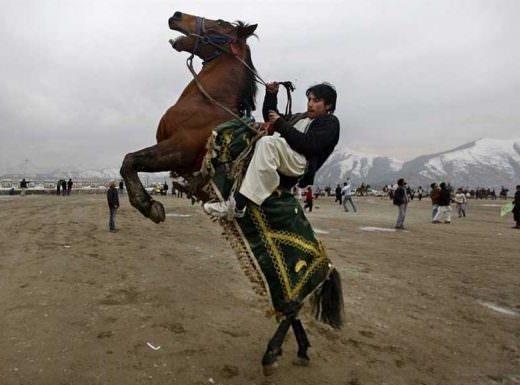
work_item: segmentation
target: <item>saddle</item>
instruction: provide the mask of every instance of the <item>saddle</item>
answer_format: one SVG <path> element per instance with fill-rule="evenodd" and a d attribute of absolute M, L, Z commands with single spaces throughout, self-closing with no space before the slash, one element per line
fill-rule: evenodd
<path fill-rule="evenodd" d="M 244 260 L 244 252 L 253 266 L 244 269 L 246 274 L 254 284 L 258 284 L 258 277 L 252 271 L 261 272 L 263 282 L 267 287 L 275 312 L 282 314 L 296 302 L 300 303 L 309 295 L 320 286 L 327 277 L 331 269 L 331 265 L 323 247 L 310 225 L 298 200 L 292 195 L 291 191 L 298 181 L 298 178 L 280 175 L 280 184 L 278 189 L 259 206 L 248 201 L 245 217 L 235 220 L 231 225 L 221 220 L 226 233 L 235 232 L 242 246 L 234 249 L 240 251 L 239 259 Z M 257 134 L 238 120 L 232 120 L 218 126 L 208 144 L 208 151 L 202 165 L 201 172 L 209 177 L 207 192 L 210 197 L 226 200 L 240 185 L 252 155 Z"/>

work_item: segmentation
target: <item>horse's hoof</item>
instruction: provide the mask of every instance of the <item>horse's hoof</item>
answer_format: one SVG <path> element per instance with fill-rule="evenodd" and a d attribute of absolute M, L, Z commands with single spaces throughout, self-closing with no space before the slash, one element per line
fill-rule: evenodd
<path fill-rule="evenodd" d="M 165 211 L 163 206 L 160 202 L 156 201 L 152 201 L 150 209 L 149 218 L 155 223 L 159 223 L 165 220 Z"/>
<path fill-rule="evenodd" d="M 278 365 L 276 362 L 268 365 L 263 365 L 263 372 L 264 376 L 270 376 L 274 374 Z"/>
<path fill-rule="evenodd" d="M 310 362 L 310 361 L 308 358 L 298 357 L 297 358 L 293 360 L 292 364 L 296 366 L 305 367 L 309 366 Z"/>

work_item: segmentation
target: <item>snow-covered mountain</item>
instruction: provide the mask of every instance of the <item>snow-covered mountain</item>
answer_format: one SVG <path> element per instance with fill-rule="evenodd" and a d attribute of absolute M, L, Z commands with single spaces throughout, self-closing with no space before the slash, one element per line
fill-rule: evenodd
<path fill-rule="evenodd" d="M 364 182 L 376 186 L 392 183 L 401 177 L 406 178 L 413 187 L 418 185 L 427 186 L 432 182 L 446 181 L 455 186 L 479 187 L 477 186 L 493 187 L 506 186 L 511 189 L 520 182 L 520 139 L 506 140 L 490 139 L 484 138 L 444 152 L 420 156 L 409 161 L 403 162 L 393 158 L 363 153 L 346 148 L 337 149 L 322 167 L 316 177 L 316 184 L 322 186 L 329 185 L 333 186 L 344 181 L 350 176 L 355 185 Z M 38 166 L 25 162 L 18 167 L 16 172 L 0 172 L 0 177 L 16 179 L 27 178 L 34 180 L 39 179 L 56 180 L 69 177 L 75 180 L 120 180 L 119 168 L 87 169 L 59 169 L 48 171 L 41 170 Z M 168 172 L 149 174 L 140 174 L 140 178 L 145 178 L 151 181 L 168 179 Z"/>
<path fill-rule="evenodd" d="M 0 173 L 0 178 L 8 178 L 16 180 L 23 178 L 31 180 L 55 180 L 72 178 L 73 180 L 98 181 L 120 180 L 122 178 L 120 174 L 120 168 L 113 168 L 89 169 L 73 168 L 62 168 L 50 170 L 43 170 L 40 168 L 29 167 L 24 171 Z M 152 181 L 168 179 L 170 174 L 166 172 L 148 174 L 144 173 L 140 173 L 139 176 Z"/>
<path fill-rule="evenodd" d="M 401 169 L 403 162 L 394 158 L 375 155 L 358 152 L 347 148 L 341 148 L 335 150 L 319 171 L 316 177 L 316 183 L 319 185 L 334 185 L 346 180 L 347 176 L 351 178 L 354 184 L 367 183 L 391 183 L 395 173 Z"/>
<path fill-rule="evenodd" d="M 78 168 L 64 169 L 43 170 L 39 168 L 28 167 L 23 171 L 16 172 L 12 171 L 3 173 L 2 177 L 9 177 L 13 178 L 24 177 L 30 179 L 40 180 L 45 179 L 47 180 L 52 179 L 66 179 L 71 178 L 75 180 L 81 179 L 82 180 L 112 180 L 121 178 L 118 168 L 108 168 L 87 170 Z"/>
<path fill-rule="evenodd" d="M 51 173 L 55 176 L 63 175 L 65 178 L 86 179 L 100 179 L 104 180 L 111 179 L 121 179 L 120 173 L 118 168 L 102 168 L 104 169 L 94 170 L 55 170 Z"/>
<path fill-rule="evenodd" d="M 520 139 L 502 140 L 484 138 L 444 152 L 419 157 L 404 163 L 399 174 L 409 180 L 411 184 L 423 184 L 441 180 L 448 181 L 457 186 L 512 186 L 520 183 Z"/>
<path fill-rule="evenodd" d="M 470 187 L 485 186 L 506 186 L 511 187 L 520 183 L 520 139 L 502 140 L 484 138 L 444 152 L 421 156 L 406 162 L 401 162 L 395 159 L 359 153 L 346 148 L 335 151 L 319 172 L 316 179 L 317 183 L 321 185 L 334 185 L 343 181 L 350 176 L 355 184 L 363 182 L 375 185 L 381 185 L 395 182 L 398 178 L 403 177 L 408 180 L 411 185 L 428 185 L 432 182 L 447 181 L 456 186 L 466 186 Z"/>

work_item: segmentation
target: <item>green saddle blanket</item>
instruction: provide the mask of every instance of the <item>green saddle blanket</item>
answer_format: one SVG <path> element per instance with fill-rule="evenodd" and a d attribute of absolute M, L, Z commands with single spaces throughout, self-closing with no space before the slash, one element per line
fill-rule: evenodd
<path fill-rule="evenodd" d="M 299 304 L 327 278 L 330 262 L 321 243 L 317 238 L 298 201 L 289 191 L 276 191 L 260 206 L 248 201 L 245 217 L 236 220 L 241 230 L 242 236 L 262 273 L 268 286 L 274 308 L 278 312 L 283 313 L 295 303 Z M 251 143 L 256 134 L 236 119 L 217 126 L 214 140 L 212 164 L 215 171 L 212 180 L 222 196 L 227 199 L 234 183 L 233 162 Z"/>

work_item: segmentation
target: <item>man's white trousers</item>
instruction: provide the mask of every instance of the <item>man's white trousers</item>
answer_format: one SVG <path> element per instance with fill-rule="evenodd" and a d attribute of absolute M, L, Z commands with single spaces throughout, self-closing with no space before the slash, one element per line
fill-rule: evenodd
<path fill-rule="evenodd" d="M 265 136 L 258 140 L 256 144 L 253 156 L 247 170 L 239 192 L 250 200 L 259 205 L 273 193 L 280 183 L 280 178 L 278 172 L 284 175 L 294 177 L 300 176 L 304 174 L 307 163 L 306 158 L 302 155 L 291 149 L 285 139 L 278 135 Z"/>

